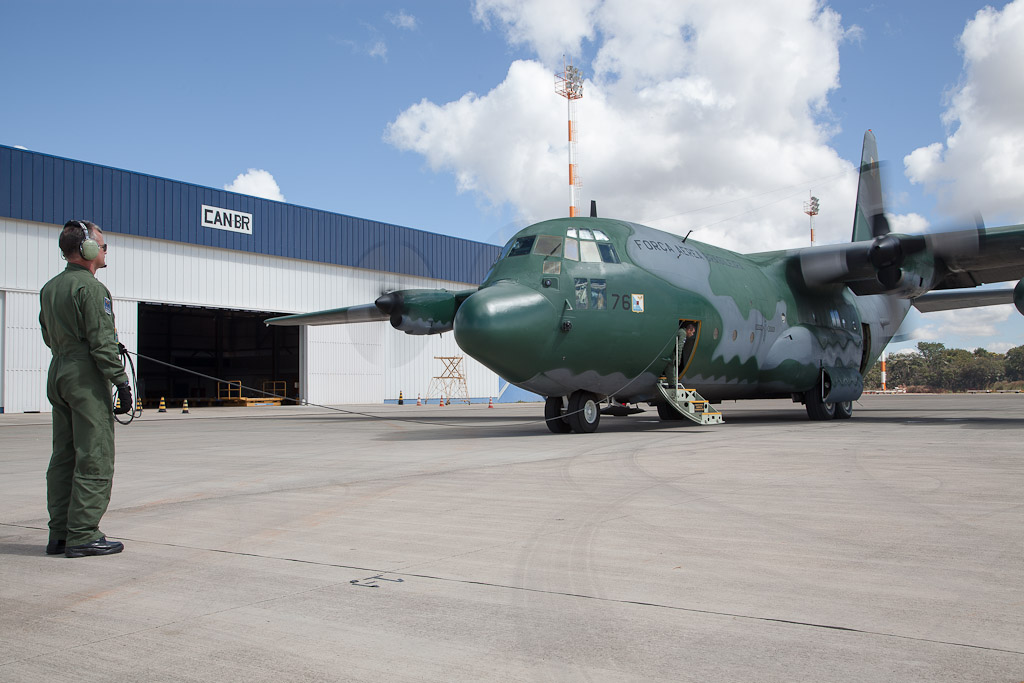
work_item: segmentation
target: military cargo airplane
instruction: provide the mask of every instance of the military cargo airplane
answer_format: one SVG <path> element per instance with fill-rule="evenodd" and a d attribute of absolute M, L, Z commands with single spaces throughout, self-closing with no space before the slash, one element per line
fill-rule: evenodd
<path fill-rule="evenodd" d="M 371 304 L 269 319 L 270 325 L 314 325 L 390 320 L 393 327 L 409 334 L 436 334 L 454 330 L 457 344 L 468 354 L 516 386 L 546 396 L 545 415 L 549 429 L 555 433 L 596 431 L 602 413 L 641 403 L 655 405 L 662 420 L 689 419 L 702 425 L 721 422 L 721 414 L 709 405 L 726 399 L 787 398 L 804 404 L 810 420 L 849 419 L 863 390 L 863 377 L 896 333 L 912 304 L 924 312 L 1013 302 L 1024 315 L 1024 225 L 989 228 L 982 226 L 923 235 L 891 233 L 884 212 L 875 136 L 869 129 L 864 138 L 851 243 L 748 254 L 737 253 L 630 222 L 592 217 L 551 219 L 525 228 L 508 241 L 480 287 L 461 291 L 410 289 L 386 293 Z M 1019 280 L 1013 290 L 972 290 L 981 284 Z"/>

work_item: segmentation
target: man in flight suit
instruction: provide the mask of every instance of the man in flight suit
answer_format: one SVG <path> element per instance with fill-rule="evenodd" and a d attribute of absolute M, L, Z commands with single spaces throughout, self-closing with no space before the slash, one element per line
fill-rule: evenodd
<path fill-rule="evenodd" d="M 52 354 L 47 383 L 47 396 L 52 406 L 52 455 L 46 475 L 49 528 L 48 554 L 64 553 L 66 557 L 115 554 L 123 550 L 123 543 L 107 540 L 98 525 L 109 503 L 114 465 L 114 426 L 111 385 L 117 385 L 120 414 L 132 411 L 132 398 L 127 376 L 120 361 L 110 292 L 95 276 L 97 269 L 104 268 L 107 246 L 101 229 L 91 222 L 68 221 L 60 234 L 59 246 L 68 264 L 64 271 L 46 283 L 40 292 L 42 337 Z"/>

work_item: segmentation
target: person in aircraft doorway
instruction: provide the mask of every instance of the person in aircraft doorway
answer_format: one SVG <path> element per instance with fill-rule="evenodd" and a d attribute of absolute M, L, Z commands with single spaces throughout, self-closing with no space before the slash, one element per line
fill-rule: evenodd
<path fill-rule="evenodd" d="M 74 220 L 66 222 L 58 241 L 62 255 L 68 262 L 66 269 L 46 283 L 40 291 L 40 323 L 43 340 L 53 353 L 47 377 L 47 396 L 52 406 L 52 456 L 46 473 L 49 540 L 45 553 L 77 557 L 115 554 L 123 549 L 123 543 L 107 540 L 98 525 L 109 504 L 114 466 L 114 421 L 110 386 L 117 385 L 120 414 L 132 411 L 130 383 L 121 363 L 110 291 L 95 276 L 96 270 L 106 267 L 107 246 L 102 230 L 93 223 Z"/>
<path fill-rule="evenodd" d="M 683 345 L 680 354 L 679 367 L 680 379 L 686 368 L 693 351 L 696 341 L 696 336 L 697 326 L 692 322 L 686 322 L 683 326 L 685 337 Z"/>

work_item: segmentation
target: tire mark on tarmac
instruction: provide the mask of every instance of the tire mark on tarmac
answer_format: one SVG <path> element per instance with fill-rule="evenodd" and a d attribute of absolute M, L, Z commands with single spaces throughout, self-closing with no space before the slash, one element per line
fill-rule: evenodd
<path fill-rule="evenodd" d="M 840 625 L 777 618 L 768 616 L 694 608 L 681 605 L 608 597 L 565 591 L 549 590 L 499 583 L 408 572 L 400 572 L 311 560 L 177 544 L 146 541 L 124 537 L 123 540 L 135 543 L 259 559 L 349 570 L 374 574 L 390 575 L 408 579 L 412 578 L 471 586 L 532 593 L 605 603 L 675 611 L 701 615 L 825 630 L 931 644 L 1024 656 L 1024 651 L 953 641 L 925 638 L 894 633 L 854 628 Z M 0 526 L 45 531 L 43 527 L 34 527 L 0 522 Z M 277 596 L 260 602 L 269 602 L 284 599 L 289 596 Z M 302 592 L 322 590 L 321 586 L 308 589 Z M 217 611 L 228 611 L 238 606 Z"/>

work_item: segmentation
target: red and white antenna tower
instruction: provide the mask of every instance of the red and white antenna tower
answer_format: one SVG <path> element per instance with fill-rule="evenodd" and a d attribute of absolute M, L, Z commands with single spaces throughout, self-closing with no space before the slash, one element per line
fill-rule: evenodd
<path fill-rule="evenodd" d="M 566 98 L 568 103 L 569 176 L 570 194 L 570 218 L 579 215 L 581 180 L 578 170 L 577 147 L 577 140 L 578 134 L 576 122 L 576 112 L 575 101 L 581 99 L 583 95 L 583 79 L 581 70 L 564 61 L 564 71 L 556 75 L 556 93 Z"/>
<path fill-rule="evenodd" d="M 814 236 L 814 216 L 818 215 L 819 211 L 819 199 L 811 195 L 809 201 L 804 203 L 804 213 L 809 214 L 810 226 L 810 232 L 811 246 L 814 246 L 815 241 Z"/>

